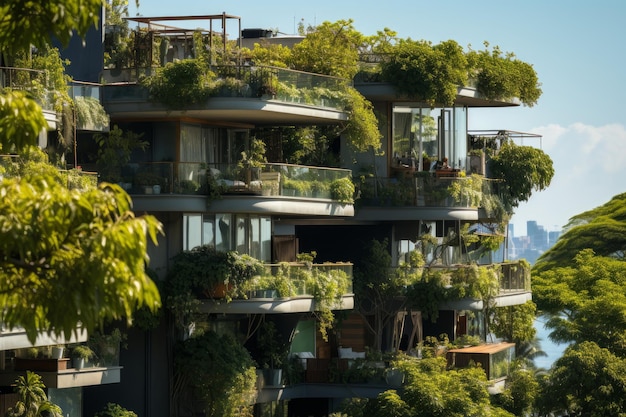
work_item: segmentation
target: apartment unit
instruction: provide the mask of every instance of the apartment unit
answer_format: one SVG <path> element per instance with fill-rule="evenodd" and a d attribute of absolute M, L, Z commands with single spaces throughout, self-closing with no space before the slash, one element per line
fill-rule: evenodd
<path fill-rule="evenodd" d="M 436 107 L 404 98 L 390 83 L 369 79 L 345 80 L 281 68 L 256 66 L 232 51 L 272 36 L 268 30 L 242 30 L 240 17 L 223 13 L 203 16 L 130 17 L 128 27 L 107 27 L 105 44 L 95 45 L 110 54 L 100 77 L 101 84 L 76 84 L 76 94 L 96 98 L 107 112 L 110 130 L 134 134 L 135 145 L 118 150 L 117 157 L 107 160 L 94 158 L 100 148 L 91 135 L 105 126 L 81 129 L 74 161 L 86 171 L 101 171 L 101 179 L 119 184 L 132 198 L 135 212 L 154 214 L 163 224 L 165 233 L 151 250 L 149 267 L 162 285 L 165 310 L 154 326 L 128 329 L 128 349 L 122 351 L 116 384 L 85 387 L 81 392 L 83 415 L 91 415 L 108 402 L 116 402 L 142 416 L 195 415 L 201 408 L 196 390 L 203 385 L 180 380 L 178 351 L 197 334 L 210 334 L 217 345 L 227 333 L 236 338 L 259 367 L 253 402 L 255 415 L 323 416 L 337 409 L 343 399 L 355 396 L 371 398 L 398 384 L 385 373 L 385 360 L 372 358 L 375 352 L 405 351 L 415 355 L 426 337 L 446 334 L 451 341 L 469 334 L 487 339 L 482 313 L 487 303 L 493 308 L 522 304 L 531 299 L 528 269 L 520 262 L 506 262 L 501 251 L 475 251 L 477 245 L 462 242 L 463 234 L 486 235 L 496 233 L 485 225 L 495 221 L 483 205 L 483 195 L 498 196 L 497 182 L 489 180 L 485 160 L 485 143 L 498 143 L 514 133 L 503 131 L 474 133 L 467 131 L 470 112 L 479 108 L 516 106 L 516 102 L 485 99 L 472 87 L 459 88 L 454 105 Z M 419 304 L 395 295 L 381 305 L 372 300 L 358 299 L 355 279 L 365 279 L 376 241 L 388 260 L 385 273 L 412 273 L 425 267 L 444 276 L 482 265 L 497 277 L 499 288 L 488 300 L 470 296 L 442 302 L 428 319 Z M 373 104 L 382 137 L 381 151 L 354 152 L 342 134 L 329 140 L 333 163 L 310 165 L 291 163 L 284 157 L 295 128 L 342 125 L 350 118 L 347 107 L 335 93 L 350 86 Z M 211 95 L 196 102 L 181 100 L 193 86 L 182 84 L 161 97 L 144 80 L 169 63 L 191 61 L 201 54 L 208 54 L 213 75 Z M 194 298 L 193 310 L 165 290 L 174 275 Z M 124 62 L 115 60 L 116 49 L 107 43 L 118 35 L 132 39 Z M 195 277 L 177 257 L 184 252 L 203 260 Z M 485 351 L 511 361 L 511 344 Z M 271 38 L 271 43 L 294 44 L 302 38 Z M 281 361 L 283 374 L 261 371 Z M 207 284 L 213 275 L 220 275 L 220 286 Z M 223 254 L 243 257 L 245 267 Z M 227 32 L 244 35 L 227 43 Z M 419 266 L 411 263 L 415 252 L 422 257 Z M 365 365 L 369 375 L 356 375 Z M 226 264 L 229 271 L 214 272 Z"/>

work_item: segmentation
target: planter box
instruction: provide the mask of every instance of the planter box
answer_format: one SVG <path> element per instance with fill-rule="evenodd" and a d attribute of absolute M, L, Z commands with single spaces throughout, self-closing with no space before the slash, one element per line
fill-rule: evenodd
<path fill-rule="evenodd" d="M 19 358 L 15 358 L 14 370 L 26 370 L 48 372 L 55 372 L 60 370 L 64 370 L 68 369 L 69 358 L 53 359 L 39 359 Z"/>

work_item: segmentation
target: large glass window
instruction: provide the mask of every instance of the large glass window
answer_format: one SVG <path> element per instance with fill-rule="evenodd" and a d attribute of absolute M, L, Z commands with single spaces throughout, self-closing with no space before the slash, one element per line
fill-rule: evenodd
<path fill-rule="evenodd" d="M 403 105 L 394 107 L 393 114 L 393 129 L 392 156 L 396 165 L 417 168 L 422 164 L 424 169 L 430 169 L 425 165 L 447 157 L 452 168 L 464 168 L 466 156 L 466 133 L 467 129 L 466 114 L 466 109 L 461 107 L 447 108 L 426 108 Z M 423 160 L 420 156 L 424 156 Z"/>
<path fill-rule="evenodd" d="M 185 214 L 183 220 L 183 249 L 188 250 L 201 245 L 210 245 L 221 251 L 236 250 L 240 253 L 247 254 L 257 259 L 267 262 L 271 262 L 271 217 L 241 214 L 241 215 L 224 214 Z"/>

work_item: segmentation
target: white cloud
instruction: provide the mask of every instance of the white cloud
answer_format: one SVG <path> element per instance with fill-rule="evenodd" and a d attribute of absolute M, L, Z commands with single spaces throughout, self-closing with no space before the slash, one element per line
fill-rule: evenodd
<path fill-rule="evenodd" d="M 553 159 L 555 175 L 549 188 L 540 192 L 535 192 L 529 201 L 519 206 L 512 220 L 515 225 L 516 235 L 523 235 L 527 220 L 535 220 L 549 230 L 555 230 L 565 225 L 572 216 L 605 204 L 614 196 L 626 191 L 623 180 L 626 176 L 626 126 L 619 124 L 610 124 L 602 126 L 594 126 L 581 123 L 576 123 L 569 126 L 551 125 L 535 128 L 532 132 L 543 135 L 542 148 Z"/>

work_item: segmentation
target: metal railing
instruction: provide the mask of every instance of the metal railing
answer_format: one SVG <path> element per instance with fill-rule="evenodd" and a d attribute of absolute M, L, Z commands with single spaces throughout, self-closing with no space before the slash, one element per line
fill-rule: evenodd
<path fill-rule="evenodd" d="M 50 87 L 47 72 L 43 70 L 39 70 L 26 68 L 10 67 L 0 66 L 0 88 L 7 88 L 15 90 L 21 90 L 29 92 L 41 107 L 45 110 L 53 110 L 54 98 L 54 91 Z"/>

